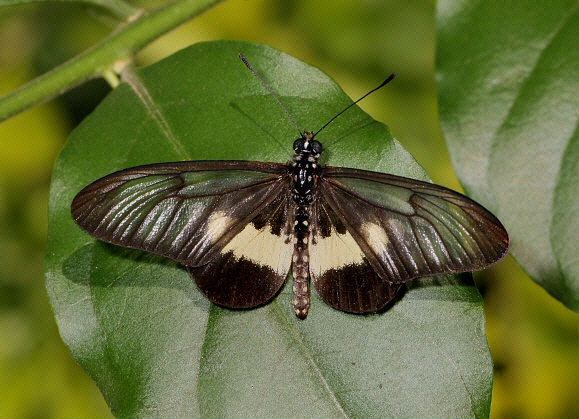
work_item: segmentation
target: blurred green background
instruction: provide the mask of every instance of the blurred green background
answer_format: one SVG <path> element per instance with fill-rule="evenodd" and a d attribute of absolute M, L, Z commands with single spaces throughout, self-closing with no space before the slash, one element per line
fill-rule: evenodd
<path fill-rule="evenodd" d="M 333 1 L 314 0 L 229 0 L 153 43 L 137 56 L 137 65 L 147 65 L 193 43 L 206 40 L 237 39 L 268 44 L 316 66 L 335 79 L 354 100 L 394 72 L 398 75 L 393 84 L 362 102 L 360 106 L 374 118 L 387 124 L 401 143 L 427 171 L 434 182 L 460 190 L 439 129 L 436 110 L 434 0 Z M 104 80 L 96 80 L 0 124 L 0 418 L 56 417 L 106 417 L 111 415 L 96 386 L 71 357 L 59 336 L 44 286 L 43 261 L 47 230 L 47 204 L 49 183 L 54 160 L 70 132 L 109 90 Z M 528 278 L 509 256 L 487 270 L 474 275 L 485 302 L 486 330 L 495 366 L 491 418 L 576 418 L 578 386 L 578 318 Z M 109 33 L 115 21 L 103 11 L 75 3 L 59 2 L 0 8 L 0 96 L 91 46 Z M 150 1 L 133 4 L 149 7 L 154 3 Z"/>

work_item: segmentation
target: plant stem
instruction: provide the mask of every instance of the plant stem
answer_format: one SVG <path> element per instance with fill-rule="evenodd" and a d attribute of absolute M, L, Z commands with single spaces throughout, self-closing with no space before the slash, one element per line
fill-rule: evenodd
<path fill-rule="evenodd" d="M 133 6 L 122 0 L 75 0 L 80 2 L 104 8 L 120 19 L 124 20 L 135 14 L 140 8 Z M 0 7 L 5 6 L 16 6 L 23 3 L 48 2 L 46 0 L 0 0 Z"/>
<path fill-rule="evenodd" d="M 130 57 L 145 46 L 165 33 L 223 0 L 176 0 L 171 3 L 150 11 L 144 11 L 133 20 L 121 26 L 114 32 L 102 41 L 88 50 L 55 68 L 0 99 L 0 122 L 32 106 L 48 100 L 58 95 L 90 78 L 101 76 L 106 71 L 117 61 Z"/>
<path fill-rule="evenodd" d="M 106 70 L 103 74 L 103 77 L 107 82 L 113 89 L 117 87 L 120 83 L 119 77 L 117 75 L 114 71 L 109 69 L 110 70 Z"/>
<path fill-rule="evenodd" d="M 142 9 L 140 9 L 129 4 L 124 1 L 120 0 L 84 0 L 85 2 L 103 7 L 104 8 L 119 18 L 125 20 L 134 15 Z"/>

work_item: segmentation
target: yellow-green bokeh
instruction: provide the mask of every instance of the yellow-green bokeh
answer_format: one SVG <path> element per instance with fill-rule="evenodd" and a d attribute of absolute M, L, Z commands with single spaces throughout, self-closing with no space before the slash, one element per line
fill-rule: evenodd
<path fill-rule="evenodd" d="M 159 39 L 140 53 L 137 58 L 139 65 L 151 63 L 195 42 L 222 39 L 237 39 L 262 43 L 278 48 L 320 68 L 337 81 L 352 98 L 358 98 L 392 72 L 397 73 L 397 81 L 360 104 L 372 117 L 389 125 L 397 139 L 411 152 L 435 182 L 456 189 L 461 188 L 453 172 L 437 122 L 434 70 L 434 2 L 425 0 L 359 1 L 287 0 L 231 0 L 217 6 L 202 16 Z M 0 417 L 107 417 L 110 413 L 96 386 L 73 360 L 59 337 L 44 285 L 43 263 L 47 218 L 46 211 L 49 181 L 54 160 L 75 122 L 70 108 L 62 98 L 39 106 L 0 124 Z M 492 418 L 564 418 L 573 416 L 578 386 L 577 317 L 530 280 L 513 260 L 508 258 L 476 277 L 484 292 L 488 339 L 496 366 L 491 413 Z M 42 72 L 88 47 L 106 34 L 112 21 L 110 16 L 73 3 L 57 3 L 0 9 L 0 95 L 9 92 Z M 145 7 L 153 2 L 140 1 Z"/>

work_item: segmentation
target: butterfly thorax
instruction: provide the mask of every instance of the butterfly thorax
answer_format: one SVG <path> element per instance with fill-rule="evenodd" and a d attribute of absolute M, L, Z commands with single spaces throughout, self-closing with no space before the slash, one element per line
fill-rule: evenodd
<path fill-rule="evenodd" d="M 292 261 L 293 289 L 293 296 L 292 301 L 296 316 L 302 319 L 306 317 L 309 306 L 308 281 L 309 267 L 309 249 L 308 245 L 310 232 L 309 224 L 310 212 L 310 206 L 313 201 L 315 190 L 321 171 L 318 160 L 322 149 L 321 143 L 314 139 L 314 133 L 307 132 L 294 142 L 294 160 L 288 163 L 288 170 L 291 180 L 292 198 L 296 204 L 294 216 L 294 249 Z"/>
<path fill-rule="evenodd" d="M 322 150 L 322 146 L 320 142 L 314 139 L 314 134 L 310 132 L 305 132 L 303 136 L 295 141 L 293 146 L 294 150 L 294 158 L 288 165 L 291 178 L 293 198 L 297 205 L 309 205 L 313 200 L 313 195 L 321 169 L 318 162 L 319 156 Z"/>

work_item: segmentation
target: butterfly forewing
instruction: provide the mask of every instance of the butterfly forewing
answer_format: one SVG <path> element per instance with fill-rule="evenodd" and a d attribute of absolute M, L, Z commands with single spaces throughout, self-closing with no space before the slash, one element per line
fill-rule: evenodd
<path fill-rule="evenodd" d="M 507 249 L 508 238 L 502 225 L 491 213 L 467 197 L 440 186 L 392 175 L 353 169 L 325 167 L 319 189 L 320 199 L 326 202 L 343 222 L 376 274 L 386 281 L 397 284 L 419 277 L 437 274 L 469 271 L 485 267 L 501 258 Z"/>
<path fill-rule="evenodd" d="M 285 165 L 272 163 L 217 161 L 152 164 L 114 173 L 95 182 L 83 189 L 74 199 L 71 210 L 74 220 L 88 233 L 106 242 L 160 254 L 189 266 L 200 266 L 214 259 L 235 236 L 282 192 L 287 193 L 289 182 L 287 178 Z"/>
<path fill-rule="evenodd" d="M 378 311 L 394 298 L 400 286 L 378 276 L 370 264 L 366 255 L 352 235 L 352 228 L 347 226 L 349 221 L 344 215 L 338 216 L 324 199 L 317 199 L 314 203 L 312 214 L 312 237 L 310 245 L 310 273 L 313 285 L 320 296 L 326 303 L 339 310 L 355 313 L 365 313 Z"/>

